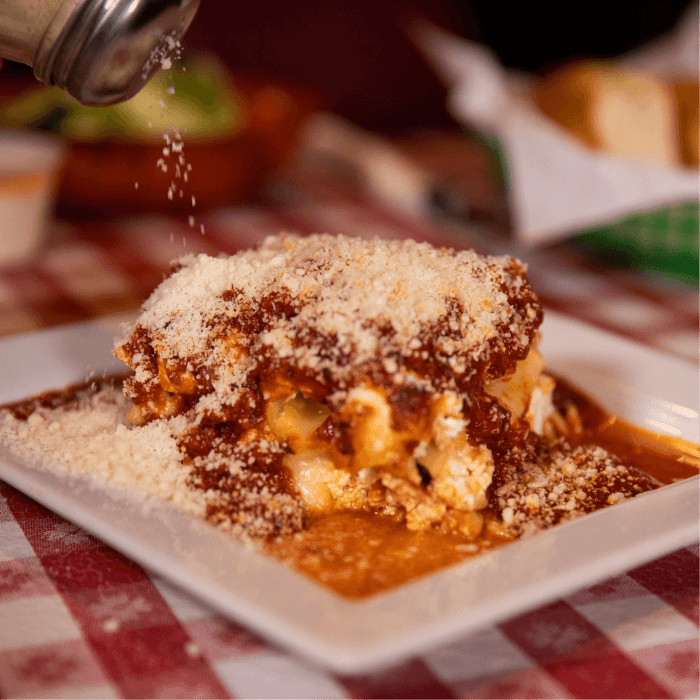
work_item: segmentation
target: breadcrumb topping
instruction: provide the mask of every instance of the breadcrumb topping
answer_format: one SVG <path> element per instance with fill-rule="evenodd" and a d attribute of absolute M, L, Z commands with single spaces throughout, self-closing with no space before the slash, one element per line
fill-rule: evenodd
<path fill-rule="evenodd" d="M 654 479 L 623 464 L 618 458 L 599 446 L 585 445 L 572 448 L 565 443 L 536 463 L 525 463 L 516 478 L 497 489 L 495 493 L 504 524 L 516 535 L 530 535 L 559 523 L 574 519 L 609 505 L 613 505 L 646 491 L 653 490 L 657 485 Z"/>
<path fill-rule="evenodd" d="M 208 494 L 187 488 L 190 468 L 183 463 L 183 456 L 172 435 L 174 426 L 166 421 L 154 421 L 140 430 L 130 430 L 124 418 L 128 402 L 119 388 L 107 388 L 67 405 L 54 408 L 36 407 L 26 419 L 18 418 L 10 411 L 3 411 L 0 418 L 0 440 L 9 446 L 15 454 L 31 463 L 68 475 L 93 477 L 97 482 L 110 483 L 143 497 L 153 497 L 173 502 L 185 510 L 200 517 L 206 513 Z"/>

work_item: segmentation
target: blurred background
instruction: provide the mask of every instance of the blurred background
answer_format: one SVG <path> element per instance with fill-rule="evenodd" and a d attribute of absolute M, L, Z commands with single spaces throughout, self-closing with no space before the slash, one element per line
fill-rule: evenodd
<path fill-rule="evenodd" d="M 380 0 L 226 3 L 203 0 L 172 68 L 160 71 L 134 99 L 111 107 L 85 108 L 57 88 L 40 85 L 29 68 L 6 60 L 0 71 L 0 273 L 8 302 L 0 332 L 14 332 L 136 307 L 162 277 L 171 259 L 186 251 L 232 252 L 282 228 L 387 236 L 407 236 L 488 253 L 511 253 L 530 263 L 542 297 L 556 308 L 580 311 L 581 290 L 633 282 L 647 299 L 683 299 L 684 323 L 696 317 L 698 273 L 698 7 L 684 0 L 609 3 L 593 0 L 573 13 L 541 3 L 507 7 L 484 1 L 461 2 Z M 46 280 L 47 303 L 35 290 L 32 302 L 16 289 L 24 265 Z M 601 315 L 587 318 L 637 338 L 646 333 L 622 311 L 614 322 Z M 120 282 L 95 292 L 95 255 Z M 87 297 L 58 304 L 49 296 L 67 285 Z M 685 330 L 682 354 L 697 359 L 696 331 Z M 538 272 L 555 266 L 556 274 Z"/>
<path fill-rule="evenodd" d="M 539 72 L 571 57 L 614 57 L 650 41 L 673 28 L 690 4 L 687 0 L 655 2 L 651 0 L 608 2 L 593 0 L 575 12 L 565 4 L 554 10 L 549 3 L 450 2 L 430 0 L 407 2 L 359 0 L 352 2 L 309 0 L 299 3 L 270 0 L 254 3 L 225 3 L 203 2 L 187 37 L 187 45 L 215 51 L 234 72 L 272 77 L 304 85 L 326 96 L 328 109 L 370 129 L 455 126 L 445 108 L 446 89 L 406 35 L 403 23 L 421 16 L 462 37 L 477 40 L 492 48 L 507 67 Z"/>
<path fill-rule="evenodd" d="M 541 73 L 564 60 L 583 57 L 615 57 L 659 37 L 673 28 L 692 3 L 687 0 L 656 2 L 649 0 L 608 2 L 592 0 L 574 14 L 568 6 L 553 9 L 549 3 L 502 4 L 477 0 L 471 2 L 362 0 L 349 3 L 338 0 L 305 0 L 295 3 L 269 0 L 253 3 L 225 3 L 203 0 L 184 42 L 187 48 L 215 52 L 234 74 L 288 82 L 322 95 L 328 109 L 368 129 L 457 126 L 445 108 L 446 88 L 405 33 L 405 23 L 420 16 L 458 35 L 491 46 L 506 67 Z M 31 72 L 26 67 L 8 62 L 3 69 L 5 81 L 12 75 Z"/>

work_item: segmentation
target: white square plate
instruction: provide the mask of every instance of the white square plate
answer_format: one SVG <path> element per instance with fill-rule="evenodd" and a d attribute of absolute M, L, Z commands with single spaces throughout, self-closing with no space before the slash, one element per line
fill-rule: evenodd
<path fill-rule="evenodd" d="M 30 467 L 0 448 L 0 477 L 56 512 L 79 525 L 143 565 L 277 643 L 317 663 L 343 673 L 367 672 L 446 642 L 698 540 L 698 477 L 689 479 L 598 512 L 409 583 L 394 590 L 355 603 L 342 598 L 271 559 L 167 505 L 137 501 L 95 481 L 63 478 Z M 544 323 L 542 352 L 550 369 L 580 386 L 611 410 L 634 423 L 698 442 L 698 367 L 648 350 L 552 312 Z M 118 319 L 74 325 L 0 340 L 1 403 L 85 379 L 92 372 L 114 371 L 123 368 L 111 355 L 112 339 L 119 331 Z"/>

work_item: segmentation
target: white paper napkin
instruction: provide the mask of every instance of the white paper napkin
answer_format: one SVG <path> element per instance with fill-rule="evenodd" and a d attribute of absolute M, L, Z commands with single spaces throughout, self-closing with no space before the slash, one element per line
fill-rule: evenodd
<path fill-rule="evenodd" d="M 424 26 L 414 32 L 414 39 L 449 88 L 448 108 L 457 121 L 488 136 L 497 138 L 504 156 L 514 234 L 521 243 L 532 245 L 548 243 L 629 214 L 699 198 L 699 174 L 687 168 L 657 166 L 609 156 L 582 145 L 562 127 L 540 114 L 527 98 L 527 80 L 505 70 L 493 53 L 481 45 L 462 39 L 431 26 Z M 629 57 L 629 63 L 668 73 L 669 61 L 675 71 L 692 61 L 692 42 L 695 47 L 694 71 L 697 71 L 698 24 L 696 7 L 693 15 L 689 14 L 674 35 Z"/>

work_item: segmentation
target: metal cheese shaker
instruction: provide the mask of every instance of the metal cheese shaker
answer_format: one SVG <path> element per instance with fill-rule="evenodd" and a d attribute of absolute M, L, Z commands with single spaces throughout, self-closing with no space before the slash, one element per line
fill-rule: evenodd
<path fill-rule="evenodd" d="M 0 0 L 0 56 L 31 66 L 36 77 L 47 85 L 58 85 L 84 105 L 107 105 L 123 101 L 135 95 L 158 69 L 177 51 L 179 40 L 193 19 L 200 0 Z"/>

